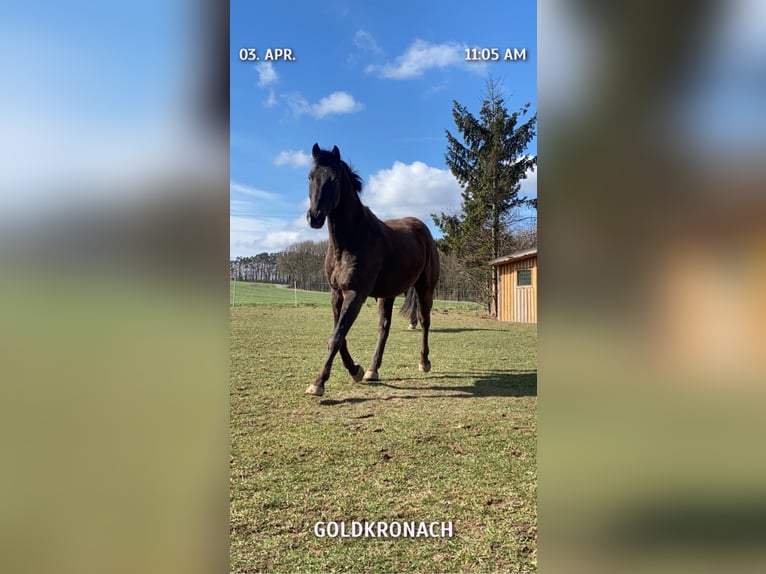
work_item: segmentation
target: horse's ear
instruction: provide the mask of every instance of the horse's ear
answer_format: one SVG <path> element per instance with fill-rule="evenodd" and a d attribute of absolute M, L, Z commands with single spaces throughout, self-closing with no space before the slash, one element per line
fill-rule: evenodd
<path fill-rule="evenodd" d="M 332 153 L 334 157 L 337 161 L 340 161 L 340 152 L 338 147 L 336 146 L 334 146 L 332 150 Z"/>
<path fill-rule="evenodd" d="M 315 160 L 319 157 L 321 151 L 319 146 L 318 143 L 315 143 L 312 149 L 312 155 Z"/>

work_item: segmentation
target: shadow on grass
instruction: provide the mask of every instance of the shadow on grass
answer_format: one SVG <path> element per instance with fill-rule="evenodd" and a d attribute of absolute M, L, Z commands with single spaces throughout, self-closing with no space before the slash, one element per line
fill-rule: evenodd
<path fill-rule="evenodd" d="M 429 330 L 430 333 L 458 333 L 478 331 L 491 331 L 494 329 L 483 328 L 479 327 L 477 328 L 467 327 L 431 327 Z M 420 328 L 417 329 L 420 331 Z"/>
<path fill-rule="evenodd" d="M 414 399 L 439 398 L 449 398 L 451 397 L 458 398 L 466 396 L 462 394 L 434 394 L 430 395 L 392 395 L 384 397 L 350 397 L 343 399 L 322 399 L 319 404 L 325 406 L 332 406 L 344 404 L 358 404 L 373 401 L 411 400 Z"/>
<path fill-rule="evenodd" d="M 330 406 L 342 404 L 355 404 L 371 401 L 403 400 L 437 398 L 517 397 L 537 396 L 537 371 L 488 371 L 477 373 L 451 374 L 436 375 L 423 380 L 423 384 L 398 384 L 402 383 L 413 383 L 414 379 L 393 379 L 389 381 L 374 381 L 361 384 L 371 387 L 380 387 L 400 391 L 430 391 L 429 394 L 392 395 L 384 397 L 351 397 L 344 399 L 326 399 L 319 401 L 321 405 Z M 471 384 L 459 385 L 452 381 L 471 378 Z M 447 384 L 438 384 L 442 380 Z"/>

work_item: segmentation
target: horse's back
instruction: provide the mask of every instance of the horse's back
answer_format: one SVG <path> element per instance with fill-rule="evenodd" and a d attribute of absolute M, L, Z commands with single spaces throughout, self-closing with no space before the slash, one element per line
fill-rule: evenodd
<path fill-rule="evenodd" d="M 387 252 L 384 258 L 384 266 L 378 279 L 378 287 L 397 285 L 396 290 L 401 293 L 421 277 L 428 277 L 428 283 L 435 283 L 439 273 L 438 253 L 435 242 L 430 231 L 423 221 L 413 217 L 406 217 L 397 219 L 390 219 L 382 222 L 383 232 Z"/>
<path fill-rule="evenodd" d="M 395 233 L 398 239 L 402 240 L 419 242 L 419 244 L 428 245 L 433 241 L 430 231 L 424 222 L 414 217 L 406 217 L 397 219 L 390 219 L 383 222 L 385 226 Z"/>

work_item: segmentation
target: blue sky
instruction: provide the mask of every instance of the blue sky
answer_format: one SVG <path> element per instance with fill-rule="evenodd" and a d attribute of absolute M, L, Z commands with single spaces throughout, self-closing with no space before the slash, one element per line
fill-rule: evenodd
<path fill-rule="evenodd" d="M 364 3 L 334 0 L 314 3 L 260 3 L 238 0 L 231 2 L 231 216 L 230 255 L 234 257 L 281 250 L 297 241 L 326 239 L 327 229 L 311 230 L 305 222 L 311 147 L 316 142 L 326 149 L 337 144 L 344 159 L 360 172 L 366 185 L 361 199 L 382 219 L 414 214 L 424 220 L 438 236 L 429 214 L 459 209 L 461 190 L 445 164 L 445 128 L 456 134 L 451 112 L 454 99 L 478 115 L 488 76 L 502 80 L 507 107 L 513 112 L 529 101 L 536 112 L 536 2 L 532 0 L 482 2 L 472 5 L 461 2 L 408 2 Z M 465 48 L 526 49 L 526 60 L 479 63 L 465 61 Z M 269 48 L 290 48 L 295 61 L 263 61 Z M 240 48 L 256 48 L 260 62 L 242 62 L 238 57 Z M 531 176 L 522 187 L 524 194 L 536 195 L 536 175 Z M 536 155 L 536 141 L 528 150 Z"/>

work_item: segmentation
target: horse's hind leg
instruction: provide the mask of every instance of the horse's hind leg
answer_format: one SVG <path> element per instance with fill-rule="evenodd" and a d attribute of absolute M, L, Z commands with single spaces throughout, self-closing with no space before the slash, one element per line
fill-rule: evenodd
<path fill-rule="evenodd" d="M 379 318 L 379 334 L 378 341 L 370 368 L 364 375 L 364 380 L 368 381 L 373 380 L 379 380 L 379 376 L 378 371 L 382 363 L 382 358 L 389 333 L 392 316 L 393 305 L 395 298 L 378 298 L 377 303 Z"/>
<path fill-rule="evenodd" d="M 430 325 L 430 316 L 433 303 L 433 290 L 420 285 L 416 285 L 416 290 L 418 297 L 418 315 L 422 328 L 422 342 L 421 355 L 419 365 L 419 371 L 424 372 L 429 372 L 431 368 L 431 364 L 429 358 L 429 346 L 428 341 Z"/>
<path fill-rule="evenodd" d="M 416 303 L 410 306 L 409 322 L 408 329 L 410 330 L 414 330 L 417 328 L 418 320 L 418 307 Z M 405 299 L 406 302 L 406 297 L 415 297 L 415 301 L 417 299 L 416 295 L 413 293 L 414 289 L 414 286 L 411 286 L 408 290 Z"/>

